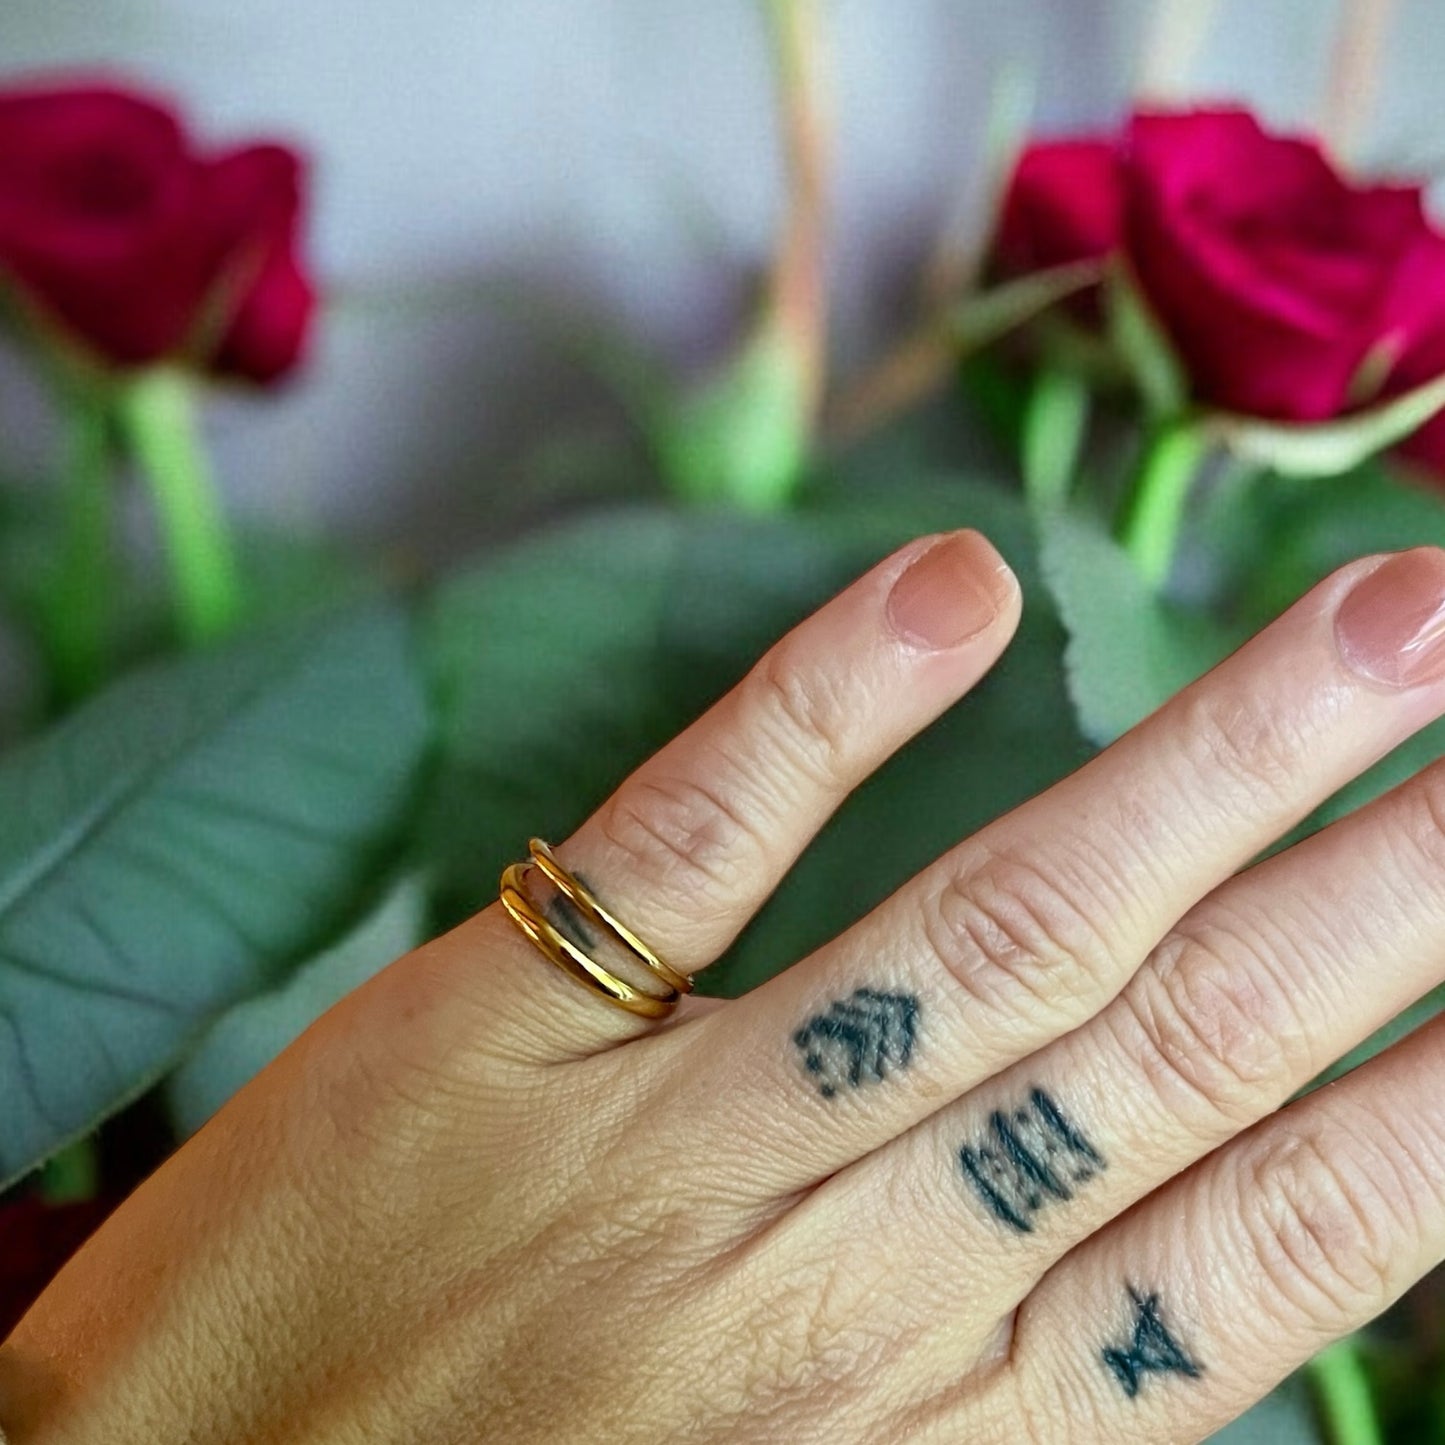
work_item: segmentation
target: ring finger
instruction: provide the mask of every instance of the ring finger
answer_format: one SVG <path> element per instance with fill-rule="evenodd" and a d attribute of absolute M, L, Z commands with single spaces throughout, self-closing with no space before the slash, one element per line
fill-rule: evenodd
<path fill-rule="evenodd" d="M 781 880 L 788 867 L 841 801 L 897 748 L 968 690 L 991 666 L 1010 638 L 1021 608 L 1017 583 L 993 547 L 978 532 L 962 531 L 915 541 L 880 564 L 779 642 L 731 693 L 624 782 L 615 793 L 558 851 L 559 858 L 623 921 L 636 920 L 648 943 L 678 971 L 690 975 L 714 961 Z M 481 1004 L 483 1047 L 527 1062 L 587 1055 L 641 1031 L 646 1025 L 551 971 L 494 906 L 428 947 L 429 966 L 448 1009 L 471 998 Z M 585 935 L 572 941 L 611 967 L 604 940 Z M 476 1038 L 475 1010 L 462 1009 L 458 1036 Z"/>

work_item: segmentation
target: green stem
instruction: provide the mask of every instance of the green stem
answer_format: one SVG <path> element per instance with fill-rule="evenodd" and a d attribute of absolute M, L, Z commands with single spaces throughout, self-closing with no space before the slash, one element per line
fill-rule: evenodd
<path fill-rule="evenodd" d="M 1116 536 L 1150 586 L 1158 590 L 1167 582 L 1175 554 L 1189 492 L 1208 448 L 1201 429 L 1185 418 L 1159 425 L 1148 441 L 1116 523 Z"/>
<path fill-rule="evenodd" d="M 1035 377 L 1028 399 L 1022 425 L 1021 460 L 1026 498 L 1039 511 L 1051 510 L 1065 502 L 1074 480 L 1087 432 L 1090 404 L 1088 387 L 1076 373 L 1055 367 L 1043 367 Z"/>
<path fill-rule="evenodd" d="M 72 702 L 94 690 L 104 681 L 108 666 L 111 609 L 114 603 L 113 553 L 114 507 L 109 404 L 102 392 L 68 391 L 63 399 L 63 456 L 61 468 L 62 551 L 45 612 L 48 649 L 56 693 L 63 702 Z"/>
<path fill-rule="evenodd" d="M 191 384 L 177 371 L 155 370 L 142 374 L 123 394 L 119 413 L 129 448 L 148 485 L 168 559 L 178 631 L 189 644 L 204 644 L 230 631 L 241 609 L 237 567 L 208 461 L 197 429 Z"/>
<path fill-rule="evenodd" d="M 1354 1338 L 1345 1338 L 1326 1349 L 1310 1362 L 1308 1371 L 1319 1409 L 1331 1445 L 1383 1445 L 1383 1436 L 1375 1411 L 1370 1384 Z"/>
<path fill-rule="evenodd" d="M 87 1137 L 76 1140 L 48 1160 L 43 1167 L 40 1177 L 40 1192 L 47 1201 L 54 1205 L 89 1200 L 97 1194 L 100 1181 L 100 1158 L 94 1141 Z"/>

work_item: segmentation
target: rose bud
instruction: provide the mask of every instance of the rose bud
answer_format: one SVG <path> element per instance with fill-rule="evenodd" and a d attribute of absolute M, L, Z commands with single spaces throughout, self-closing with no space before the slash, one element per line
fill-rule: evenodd
<path fill-rule="evenodd" d="M 1002 207 L 996 244 L 997 262 L 1006 273 L 1024 273 L 1102 257 L 1119 247 L 1122 234 L 1122 202 L 1117 144 L 1111 139 L 1077 138 L 1036 143 L 1025 150 L 1018 161 Z"/>

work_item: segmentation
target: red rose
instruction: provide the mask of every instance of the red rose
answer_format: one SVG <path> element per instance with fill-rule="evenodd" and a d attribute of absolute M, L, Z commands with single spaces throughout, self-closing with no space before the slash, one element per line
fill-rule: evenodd
<path fill-rule="evenodd" d="M 1244 110 L 1137 115 L 1129 126 L 1124 148 L 1125 244 L 1137 278 L 1185 364 L 1197 396 L 1215 405 L 1255 415 L 1304 421 L 1328 419 L 1345 409 L 1360 366 L 1389 329 L 1385 312 L 1398 265 L 1426 231 L 1418 187 L 1352 186 L 1336 172 L 1313 140 L 1268 135 Z"/>
<path fill-rule="evenodd" d="M 1428 383 L 1445 373 L 1445 236 L 1432 231 L 1413 248 L 1399 270 L 1386 315 L 1390 333 L 1386 344 L 1398 354 L 1384 390 L 1387 396 L 1397 396 Z M 1399 451 L 1445 478 L 1445 413 L 1441 413 L 1403 442 Z"/>
<path fill-rule="evenodd" d="M 284 373 L 299 357 L 308 333 L 314 298 L 297 250 L 301 199 L 301 164 L 293 152 L 265 144 L 213 157 L 198 153 L 172 111 L 152 100 L 109 86 L 49 89 L 29 88 L 0 93 L 0 269 L 38 311 L 106 362 L 130 367 L 188 354 L 201 364 L 268 382 Z"/>
<path fill-rule="evenodd" d="M 1005 271 L 1023 273 L 1105 256 L 1119 246 L 1122 233 L 1122 201 L 1118 147 L 1112 139 L 1079 138 L 1037 143 L 1022 152 L 1002 207 L 997 240 L 997 256 Z"/>

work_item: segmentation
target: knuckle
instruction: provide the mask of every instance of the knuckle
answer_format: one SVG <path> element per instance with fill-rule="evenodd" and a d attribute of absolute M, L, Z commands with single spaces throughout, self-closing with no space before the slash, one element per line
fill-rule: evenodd
<path fill-rule="evenodd" d="M 1172 1110 L 1202 1101 L 1210 1114 L 1237 1129 L 1253 1121 L 1306 1068 L 1307 1038 L 1287 993 L 1271 977 L 1257 950 L 1217 926 L 1199 927 L 1190 932 L 1176 932 L 1164 940 L 1132 982 L 1121 1001 L 1131 1029 L 1130 1051 L 1140 1059 L 1154 1089 Z"/>
<path fill-rule="evenodd" d="M 858 725 L 856 699 L 845 695 L 840 680 L 819 666 L 799 666 L 785 643 L 769 651 L 749 676 L 745 703 L 762 737 L 770 739 L 789 767 L 802 772 L 811 781 L 830 792 L 844 785 L 852 770 L 849 760 L 855 750 L 851 744 Z"/>
<path fill-rule="evenodd" d="M 1310 754 L 1295 716 L 1266 697 L 1226 700 L 1211 695 L 1208 687 L 1202 687 L 1183 704 L 1179 725 L 1180 738 L 1195 775 L 1213 789 L 1222 781 L 1229 787 L 1231 796 L 1241 799 L 1254 812 L 1261 801 L 1291 798 L 1298 791 L 1301 760 Z"/>
<path fill-rule="evenodd" d="M 1424 862 L 1432 878 L 1438 876 L 1438 870 L 1445 865 L 1445 768 L 1436 767 L 1428 770 L 1419 778 L 1417 787 L 1413 791 L 1413 806 L 1404 811 L 1403 832 L 1408 843 L 1415 851 L 1418 860 Z"/>
<path fill-rule="evenodd" d="M 1396 1269 L 1394 1232 L 1398 1205 L 1373 1171 L 1312 1132 L 1291 1133 L 1249 1153 L 1238 1182 L 1242 1219 L 1253 1257 L 1247 1265 L 1258 1270 L 1282 1313 L 1327 1328 L 1385 1306 L 1392 1292 L 1389 1281 Z"/>
<path fill-rule="evenodd" d="M 699 903 L 731 904 L 755 868 L 762 846 L 755 832 L 718 792 L 695 780 L 637 776 L 615 795 L 597 817 L 601 835 L 620 856 L 626 871 L 666 898 L 687 901 L 689 913 L 696 915 Z"/>
<path fill-rule="evenodd" d="M 999 1012 L 1016 1013 L 1022 1004 L 1032 1015 L 1067 1020 L 1075 1017 L 1082 999 L 1096 995 L 1114 969 L 1107 942 L 1090 917 L 1090 909 L 1075 902 L 1070 889 L 1041 863 L 997 854 L 972 873 L 955 874 L 924 906 L 923 930 L 927 948 L 943 972 L 958 983 L 966 995 Z"/>

